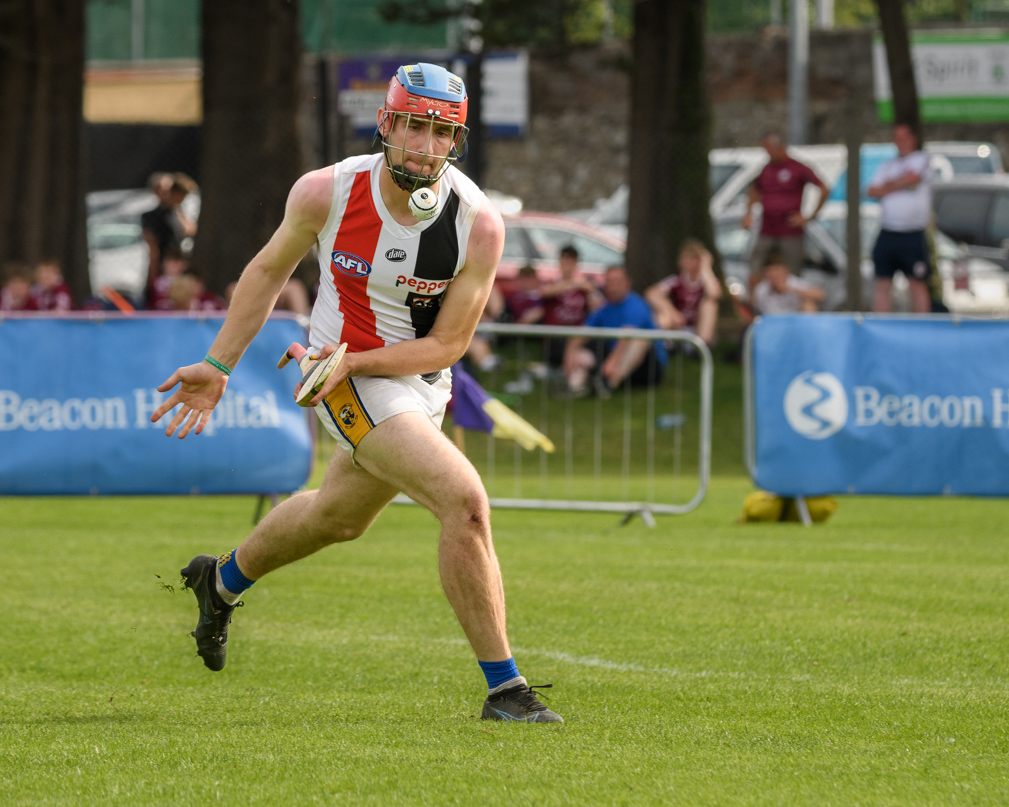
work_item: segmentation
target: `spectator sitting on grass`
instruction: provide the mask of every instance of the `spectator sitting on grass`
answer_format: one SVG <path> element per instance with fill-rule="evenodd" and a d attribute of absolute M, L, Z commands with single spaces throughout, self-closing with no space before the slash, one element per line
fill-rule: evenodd
<path fill-rule="evenodd" d="M 714 344 L 716 329 L 718 303 L 722 292 L 721 286 L 712 269 L 712 255 L 701 242 L 695 239 L 687 239 L 681 247 L 678 260 L 679 273 L 670 275 L 647 289 L 645 297 L 651 307 L 657 327 L 664 330 L 687 330 L 694 333 L 710 345 Z"/>
<path fill-rule="evenodd" d="M 764 268 L 764 279 L 757 284 L 753 292 L 753 306 L 757 314 L 766 315 L 807 312 L 816 312 L 825 295 L 824 291 L 807 281 L 790 274 L 788 267 L 778 253 L 771 253 L 766 260 Z"/>
<path fill-rule="evenodd" d="M 516 323 L 523 324 L 536 324 L 542 320 L 545 312 L 543 297 L 540 287 L 540 282 L 535 267 L 527 265 L 520 269 L 517 276 L 515 289 L 505 297 L 507 311 L 511 320 Z"/>
<path fill-rule="evenodd" d="M 541 291 L 544 302 L 544 314 L 542 320 L 543 325 L 570 326 L 578 326 L 583 324 L 589 312 L 597 305 L 598 291 L 592 281 L 578 272 L 579 251 L 573 246 L 568 245 L 561 248 L 558 259 L 560 278 L 542 285 Z M 560 366 L 564 363 L 566 337 L 548 339 L 548 361 L 551 366 Z"/>
<path fill-rule="evenodd" d="M 633 386 L 653 386 L 660 382 L 668 358 L 665 348 L 660 342 L 638 339 L 619 339 L 596 343 L 590 348 L 583 337 L 572 337 L 568 341 L 565 353 L 564 369 L 571 391 L 575 394 L 585 393 L 591 371 L 598 367 L 598 377 L 602 383 L 600 390 L 603 394 L 628 382 Z M 656 329 L 648 304 L 640 295 L 632 291 L 630 279 L 622 266 L 612 266 L 606 270 L 603 291 L 606 303 L 587 317 L 585 324 L 592 327 Z"/>

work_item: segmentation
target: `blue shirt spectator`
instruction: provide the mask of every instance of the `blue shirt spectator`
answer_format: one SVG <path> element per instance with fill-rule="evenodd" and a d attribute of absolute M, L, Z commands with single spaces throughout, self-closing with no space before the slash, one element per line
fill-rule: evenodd
<path fill-rule="evenodd" d="M 658 341 L 629 338 L 608 340 L 603 351 L 591 350 L 582 337 L 572 337 L 565 349 L 564 369 L 571 392 L 578 394 L 587 389 L 587 384 L 591 377 L 601 385 L 599 391 L 601 395 L 628 383 L 633 386 L 655 385 L 660 382 L 668 359 L 665 347 Z M 585 325 L 595 327 L 625 327 L 652 330 L 656 328 L 650 309 L 644 298 L 632 291 L 629 277 L 623 267 L 615 266 L 607 270 L 602 291 L 607 302 L 588 316 Z"/>
<path fill-rule="evenodd" d="M 620 302 L 609 302 L 590 314 L 585 323 L 588 327 L 625 327 L 645 329 L 656 329 L 650 308 L 642 296 L 630 289 Z M 668 354 L 661 341 L 654 342 L 657 361 L 664 367 L 668 361 Z M 607 344 L 608 353 L 615 345 L 617 340 L 609 340 Z"/>

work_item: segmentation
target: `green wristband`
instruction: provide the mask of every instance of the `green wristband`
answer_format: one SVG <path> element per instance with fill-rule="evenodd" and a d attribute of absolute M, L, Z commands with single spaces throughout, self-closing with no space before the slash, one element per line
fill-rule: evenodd
<path fill-rule="evenodd" d="M 232 370 L 212 357 L 209 354 L 205 356 L 204 360 L 224 373 L 225 375 L 230 376 L 232 372 Z"/>

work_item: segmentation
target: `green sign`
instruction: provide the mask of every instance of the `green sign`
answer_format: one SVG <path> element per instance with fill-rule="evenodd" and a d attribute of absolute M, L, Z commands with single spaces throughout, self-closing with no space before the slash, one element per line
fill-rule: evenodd
<path fill-rule="evenodd" d="M 922 116 L 925 122 L 988 122 L 1009 120 L 1009 31 L 970 31 L 911 33 L 911 53 Z M 874 83 L 878 117 L 885 122 L 893 122 L 893 101 L 884 43 L 881 36 L 876 34 L 873 44 Z"/>

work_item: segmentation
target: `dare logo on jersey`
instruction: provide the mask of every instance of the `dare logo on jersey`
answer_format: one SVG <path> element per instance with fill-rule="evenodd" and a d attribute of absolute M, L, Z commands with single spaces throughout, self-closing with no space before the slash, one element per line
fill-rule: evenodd
<path fill-rule="evenodd" d="M 407 256 L 407 254 L 405 250 L 398 248 L 393 248 L 388 250 L 385 254 L 386 259 L 392 262 L 401 262 L 405 260 Z"/>
<path fill-rule="evenodd" d="M 372 268 L 368 262 L 350 253 L 340 251 L 332 252 L 332 263 L 334 267 L 344 274 L 354 277 L 364 277 L 370 275 Z"/>

